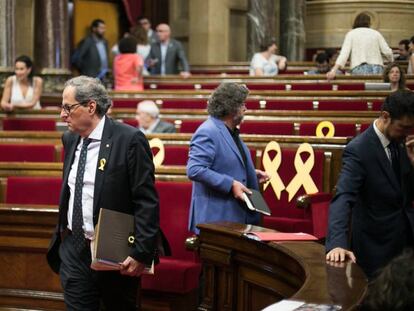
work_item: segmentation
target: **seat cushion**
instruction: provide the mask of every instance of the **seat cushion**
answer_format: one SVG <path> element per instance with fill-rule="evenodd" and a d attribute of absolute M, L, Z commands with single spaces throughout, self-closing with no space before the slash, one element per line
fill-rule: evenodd
<path fill-rule="evenodd" d="M 149 290 L 174 293 L 187 293 L 198 287 L 199 279 L 201 271 L 201 264 L 193 261 L 183 260 L 164 257 L 160 257 L 160 263 L 155 268 L 155 275 L 143 275 L 141 285 L 143 290 Z"/>

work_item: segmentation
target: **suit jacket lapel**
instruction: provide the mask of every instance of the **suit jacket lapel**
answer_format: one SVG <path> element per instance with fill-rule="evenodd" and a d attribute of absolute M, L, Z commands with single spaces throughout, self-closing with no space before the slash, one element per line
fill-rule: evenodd
<path fill-rule="evenodd" d="M 109 162 L 109 159 L 112 147 L 112 126 L 113 120 L 106 118 L 100 146 L 100 151 L 99 151 L 97 167 L 95 178 L 94 193 L 94 202 L 93 206 L 94 216 L 99 212 L 98 204 L 100 199 L 100 195 L 102 190 L 102 187 Z"/>
<path fill-rule="evenodd" d="M 70 146 L 68 146 L 68 150 L 65 150 L 66 153 L 65 156 L 68 159 L 65 159 L 66 165 L 63 178 L 63 185 L 67 185 L 68 181 L 68 179 L 72 164 L 74 160 L 75 153 L 81 137 L 79 135 L 75 135 L 77 136 L 73 138 Z"/>

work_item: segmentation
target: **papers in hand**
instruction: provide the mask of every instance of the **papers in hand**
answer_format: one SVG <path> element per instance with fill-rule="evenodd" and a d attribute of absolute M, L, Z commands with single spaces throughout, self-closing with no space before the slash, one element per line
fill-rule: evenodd
<path fill-rule="evenodd" d="M 271 212 L 265 201 L 263 197 L 259 191 L 252 189 L 248 189 L 253 193 L 249 194 L 244 192 L 243 194 L 243 198 L 247 206 L 250 210 L 259 212 L 269 216 L 271 215 Z"/>
<path fill-rule="evenodd" d="M 99 218 L 95 231 L 95 239 L 91 243 L 91 255 L 92 259 L 91 268 L 95 270 L 104 271 L 117 270 L 121 270 L 121 263 L 128 257 L 131 252 L 131 248 L 134 247 L 135 233 L 135 226 L 134 217 L 135 216 L 106 209 L 100 209 Z M 150 265 L 146 266 L 143 273 L 148 274 L 154 274 L 154 262 Z"/>
<path fill-rule="evenodd" d="M 245 233 L 246 236 L 253 239 L 261 241 L 309 241 L 318 240 L 315 236 L 305 233 L 300 232 L 298 233 L 275 232 L 262 232 L 259 231 L 255 232 L 251 232 Z"/>
<path fill-rule="evenodd" d="M 303 301 L 287 300 L 283 300 L 281 301 L 276 303 L 269 306 L 262 310 L 263 311 L 335 311 L 343 309 L 340 305 L 320 304 L 306 303 Z"/>

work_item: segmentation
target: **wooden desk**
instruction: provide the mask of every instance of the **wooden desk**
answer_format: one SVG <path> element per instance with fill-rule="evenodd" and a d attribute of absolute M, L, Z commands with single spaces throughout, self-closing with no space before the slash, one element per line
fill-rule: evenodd
<path fill-rule="evenodd" d="M 339 267 L 330 266 L 325 261 L 325 250 L 323 246 L 314 242 L 299 242 L 265 243 L 246 238 L 243 234 L 251 230 L 268 230 L 260 227 L 225 222 L 221 223 L 200 225 L 199 246 L 200 256 L 203 263 L 203 270 L 205 282 L 203 300 L 199 310 L 259 310 L 282 299 L 293 299 L 309 302 L 341 305 L 344 310 L 353 310 L 361 301 L 365 293 L 367 285 L 367 280 L 360 267 L 355 264 L 347 263 Z"/>

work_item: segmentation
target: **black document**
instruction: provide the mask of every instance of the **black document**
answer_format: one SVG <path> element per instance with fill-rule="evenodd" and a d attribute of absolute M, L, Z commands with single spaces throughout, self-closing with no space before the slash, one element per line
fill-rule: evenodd
<path fill-rule="evenodd" d="M 271 215 L 271 212 L 261 193 L 258 191 L 253 189 L 249 189 L 252 193 L 253 194 L 243 193 L 243 197 L 248 208 L 251 210 L 259 212 L 269 216 Z"/>

